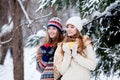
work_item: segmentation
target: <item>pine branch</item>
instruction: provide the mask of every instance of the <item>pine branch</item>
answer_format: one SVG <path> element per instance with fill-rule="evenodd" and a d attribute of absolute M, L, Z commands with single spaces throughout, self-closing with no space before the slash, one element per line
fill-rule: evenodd
<path fill-rule="evenodd" d="M 11 36 L 11 38 L 3 42 L 0 42 L 0 45 L 6 44 L 7 43 L 11 41 L 12 41 L 13 38 Z"/>
<path fill-rule="evenodd" d="M 101 18 L 105 17 L 106 14 L 103 14 L 103 15 L 95 19 L 94 19 L 86 24 L 82 26 L 87 26 L 88 25 L 94 21 L 95 21 Z"/>

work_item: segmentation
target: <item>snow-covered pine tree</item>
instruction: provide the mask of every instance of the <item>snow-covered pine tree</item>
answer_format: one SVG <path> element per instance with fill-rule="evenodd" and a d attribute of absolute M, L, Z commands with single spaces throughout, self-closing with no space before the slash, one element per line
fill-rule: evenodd
<path fill-rule="evenodd" d="M 97 54 L 98 60 L 99 58 L 98 64 L 96 70 L 92 73 L 97 77 L 101 74 L 103 74 L 107 76 L 108 78 L 111 75 L 115 75 L 120 76 L 120 1 L 117 1 L 115 2 L 109 6 L 107 7 L 105 12 L 103 12 L 101 16 L 94 16 L 94 20 L 95 19 L 97 20 L 92 21 L 91 26 L 87 31 L 87 34 L 91 34 L 90 35 L 93 39 L 95 42 L 95 47 Z"/>
<path fill-rule="evenodd" d="M 60 10 L 65 9 L 69 7 L 77 7 L 79 10 L 82 18 L 84 18 L 89 15 L 91 15 L 94 11 L 99 10 L 97 11 L 103 12 L 106 8 L 107 6 L 116 1 L 117 0 L 40 0 L 39 2 L 39 6 L 37 10 L 35 11 L 40 11 L 41 9 L 41 11 L 46 8 L 48 7 L 52 7 L 54 4 L 54 6 L 56 10 Z"/>
<path fill-rule="evenodd" d="M 27 38 L 26 45 L 24 46 L 28 47 L 32 47 L 35 46 L 33 47 L 40 45 L 38 44 L 42 44 L 42 40 L 45 38 L 46 34 L 46 30 L 44 28 L 40 30 L 36 33 L 32 35 L 31 35 Z"/>
<path fill-rule="evenodd" d="M 107 6 L 116 1 L 117 0 L 77 0 L 79 1 L 79 5 L 78 5 L 81 15 L 83 18 L 89 15 L 91 15 L 94 11 L 99 10 L 97 11 L 103 12 L 106 8 Z"/>

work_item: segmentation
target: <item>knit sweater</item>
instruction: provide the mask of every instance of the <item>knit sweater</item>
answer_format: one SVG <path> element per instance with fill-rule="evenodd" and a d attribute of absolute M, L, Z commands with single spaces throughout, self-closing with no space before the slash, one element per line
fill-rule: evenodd
<path fill-rule="evenodd" d="M 91 44 L 87 44 L 91 42 L 87 41 L 85 50 L 84 50 L 87 56 L 88 57 L 84 57 L 79 54 L 76 54 L 78 55 L 74 58 L 68 55 L 65 55 L 64 53 L 64 57 L 61 53 L 61 48 L 60 44 L 56 50 L 54 57 L 54 69 L 55 67 L 57 71 L 58 70 L 57 72 L 56 70 L 55 78 L 57 79 L 60 75 L 61 73 L 62 77 L 61 80 L 90 80 L 90 70 L 94 70 L 96 66 L 96 62 L 95 58 L 96 56 L 94 50 L 93 52 L 93 48 Z"/>
<path fill-rule="evenodd" d="M 48 46 L 44 45 L 40 48 L 40 50 L 42 55 L 42 59 L 39 61 L 37 61 L 37 64 L 36 69 L 41 73 L 41 77 L 40 80 L 54 80 L 54 76 L 53 63 L 54 50 Z M 50 54 L 52 55 L 49 55 Z M 48 56 L 45 56 L 46 55 Z"/>

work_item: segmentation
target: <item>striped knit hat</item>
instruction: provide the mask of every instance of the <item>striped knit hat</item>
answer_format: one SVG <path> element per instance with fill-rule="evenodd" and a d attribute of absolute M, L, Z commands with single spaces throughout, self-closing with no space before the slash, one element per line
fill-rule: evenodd
<path fill-rule="evenodd" d="M 62 34 L 63 27 L 62 26 L 61 19 L 57 17 L 54 17 L 50 19 L 48 23 L 47 28 L 51 26 L 56 27 Z"/>

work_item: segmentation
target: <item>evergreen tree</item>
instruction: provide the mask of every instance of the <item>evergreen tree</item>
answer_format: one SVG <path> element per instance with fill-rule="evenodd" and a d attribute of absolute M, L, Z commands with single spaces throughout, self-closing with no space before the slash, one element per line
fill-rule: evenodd
<path fill-rule="evenodd" d="M 96 69 L 93 74 L 98 76 L 102 73 L 103 74 L 107 76 L 108 78 L 111 75 L 115 75 L 120 76 L 120 1 L 116 1 L 115 3 L 111 4 L 101 16 L 94 16 L 94 19 L 96 19 L 92 21 L 91 26 L 88 30 L 86 27 L 86 30 L 87 34 L 88 34 L 93 38 L 95 42 L 95 46 L 99 61 L 98 62 L 97 68 Z"/>
<path fill-rule="evenodd" d="M 56 10 L 67 9 L 69 7 L 77 7 L 79 10 L 82 18 L 83 17 L 84 18 L 85 17 L 92 14 L 93 12 L 97 10 L 101 12 L 103 12 L 106 8 L 108 6 L 112 3 L 116 1 L 117 0 L 40 0 L 39 5 L 39 9 L 38 7 L 37 11 L 42 10 L 45 8 L 50 7 L 54 5 L 56 6 L 54 6 Z"/>

